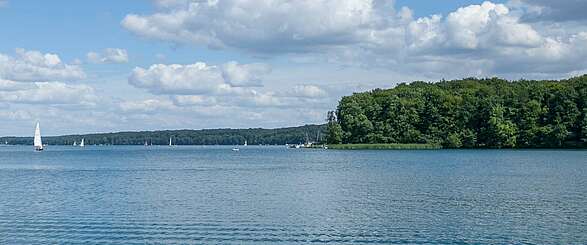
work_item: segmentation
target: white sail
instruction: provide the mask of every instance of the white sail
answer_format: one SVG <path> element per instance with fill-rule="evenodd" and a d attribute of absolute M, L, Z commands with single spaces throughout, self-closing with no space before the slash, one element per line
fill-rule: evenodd
<path fill-rule="evenodd" d="M 41 140 L 40 126 L 39 122 L 37 122 L 34 137 L 34 146 L 36 150 L 43 150 L 42 139 Z"/>
<path fill-rule="evenodd" d="M 80 147 L 84 147 L 85 146 L 84 139 L 83 137 L 79 145 Z"/>
<path fill-rule="evenodd" d="M 247 140 L 245 140 L 244 145 L 245 146 L 249 145 L 247 144 Z"/>
<path fill-rule="evenodd" d="M 73 146 L 77 146 L 77 142 L 75 140 L 73 143 Z"/>
<path fill-rule="evenodd" d="M 169 146 L 172 146 L 172 139 L 170 136 L 169 141 Z"/>

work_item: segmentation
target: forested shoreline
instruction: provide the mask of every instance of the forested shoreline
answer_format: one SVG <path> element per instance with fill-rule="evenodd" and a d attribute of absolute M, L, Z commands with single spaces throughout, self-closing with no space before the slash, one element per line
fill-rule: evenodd
<path fill-rule="evenodd" d="M 83 137 L 86 145 L 141 145 L 146 142 L 153 145 L 168 145 L 170 137 L 174 145 L 243 145 L 246 139 L 248 144 L 255 145 L 261 144 L 266 145 L 298 144 L 308 141 L 312 142 L 323 138 L 326 127 L 325 125 L 304 125 L 306 126 L 271 129 L 254 128 L 246 129 L 219 129 L 185 130 L 147 131 L 137 132 L 125 132 L 56 136 L 43 137 L 43 143 L 51 145 L 71 145 L 75 142 L 79 143 Z M 32 145 L 33 137 L 0 137 L 0 142 L 15 145 Z"/>
<path fill-rule="evenodd" d="M 377 89 L 348 96 L 342 98 L 336 110 L 328 113 L 328 144 L 375 144 L 388 143 L 411 144 L 437 144 L 447 148 L 587 148 L 587 75 L 559 81 L 532 81 L 528 80 L 510 81 L 496 78 L 484 79 L 473 78 L 432 83 L 418 81 L 407 84 L 401 84 L 391 89 Z"/>

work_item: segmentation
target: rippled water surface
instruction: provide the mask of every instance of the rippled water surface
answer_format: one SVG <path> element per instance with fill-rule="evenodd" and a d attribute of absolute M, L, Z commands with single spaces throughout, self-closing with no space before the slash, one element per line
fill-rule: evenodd
<path fill-rule="evenodd" d="M 0 244 L 305 244 L 505 244 L 587 244 L 587 151 L 524 150 L 416 151 L 348 151 L 288 149 L 281 147 L 244 147 L 238 152 L 233 152 L 230 147 L 93 147 L 79 148 L 54 146 L 41 153 L 34 153 L 30 147 L 18 146 L 0 146 Z"/>

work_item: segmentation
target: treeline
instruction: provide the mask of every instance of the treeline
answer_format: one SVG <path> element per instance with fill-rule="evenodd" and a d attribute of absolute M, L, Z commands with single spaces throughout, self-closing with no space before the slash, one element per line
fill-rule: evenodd
<path fill-rule="evenodd" d="M 419 81 L 408 84 L 401 84 L 392 89 L 378 89 L 345 97 L 339 102 L 336 112 L 330 112 L 328 116 L 328 143 L 420 143 L 437 144 L 449 148 L 587 148 L 587 75 L 560 81 L 537 81 L 521 80 L 512 82 L 496 78 L 488 79 L 469 79 L 428 83 Z"/>
<path fill-rule="evenodd" d="M 141 145 L 146 142 L 153 145 L 168 145 L 171 137 L 173 145 L 243 145 L 246 139 L 248 144 L 253 145 L 263 144 L 264 145 L 273 145 L 294 144 L 303 143 L 307 141 L 313 142 L 324 138 L 326 125 L 305 125 L 307 126 L 285 128 L 271 129 L 252 128 L 250 129 L 219 129 L 185 130 L 151 131 L 137 132 L 126 132 L 95 134 L 58 136 L 43 137 L 43 143 L 51 145 L 71 145 L 75 142 L 79 143 L 83 137 L 86 145 Z M 1 137 L 0 142 L 16 145 L 32 145 L 33 141 L 33 137 Z"/>

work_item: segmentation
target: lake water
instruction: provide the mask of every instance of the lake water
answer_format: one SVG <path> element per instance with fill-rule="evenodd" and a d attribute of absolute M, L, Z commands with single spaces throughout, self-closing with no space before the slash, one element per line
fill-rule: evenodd
<path fill-rule="evenodd" d="M 45 152 L 37 153 L 27 146 L 0 146 L 0 244 L 284 244 L 553 244 L 587 244 L 587 151 L 525 150 L 363 151 L 349 151 L 286 149 L 282 147 L 241 147 L 240 153 L 231 151 L 231 147 L 193 146 L 188 147 L 92 146 L 84 148 L 50 146 Z"/>

